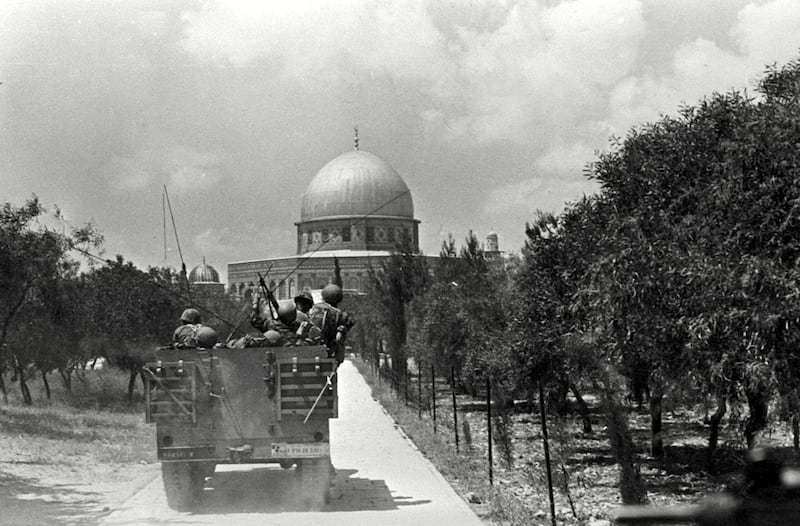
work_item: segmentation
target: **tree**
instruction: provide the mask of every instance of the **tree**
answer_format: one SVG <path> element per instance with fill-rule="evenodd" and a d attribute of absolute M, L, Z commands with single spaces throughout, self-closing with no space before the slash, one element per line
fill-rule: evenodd
<path fill-rule="evenodd" d="M 89 224 L 68 234 L 49 228 L 45 223 L 46 219 L 60 220 L 60 213 L 57 209 L 50 215 L 35 195 L 20 208 L 6 203 L 0 212 L 0 297 L 5 298 L 0 304 L 0 388 L 6 401 L 7 393 L 2 374 L 8 366 L 15 369 L 25 404 L 31 404 L 32 400 L 26 381 L 34 359 L 32 341 L 37 339 L 36 333 L 40 334 L 54 327 L 39 322 L 43 320 L 57 324 L 63 318 L 59 309 L 64 306 L 58 299 L 58 291 L 62 282 L 74 276 L 75 263 L 69 256 L 70 248 L 81 243 L 100 244 L 102 239 Z"/>
<path fill-rule="evenodd" d="M 598 312 L 611 312 L 612 341 L 624 356 L 636 357 L 642 347 L 658 350 L 642 360 L 659 379 L 684 378 L 687 370 L 674 364 L 691 364 L 693 376 L 720 400 L 718 406 L 723 411 L 727 399 L 745 399 L 750 409 L 745 431 L 748 446 L 754 443 L 756 433 L 766 424 L 768 402 L 774 389 L 787 387 L 776 379 L 784 369 L 797 338 L 797 311 L 789 299 L 796 291 L 800 228 L 799 179 L 800 160 L 796 145 L 800 139 L 800 120 L 798 116 L 798 62 L 792 62 L 783 69 L 769 68 L 759 88 L 764 97 L 759 101 L 738 93 L 716 94 L 694 106 L 684 108 L 677 118 L 668 117 L 631 131 L 626 139 L 594 165 L 593 177 L 598 178 L 611 211 L 612 224 L 602 248 L 603 256 L 595 270 Z M 713 447 L 716 432 L 713 428 L 709 445 Z M 794 389 L 797 382 L 787 382 Z"/>
<path fill-rule="evenodd" d="M 180 277 L 170 268 L 150 268 L 146 272 L 139 269 L 119 255 L 115 259 L 83 276 L 89 309 L 89 315 L 86 326 L 86 334 L 101 346 L 99 350 L 113 364 L 129 372 L 128 399 L 132 402 L 136 379 L 141 373 L 142 366 L 153 357 L 153 350 L 160 344 L 168 343 L 182 311 L 186 306 L 186 301 L 180 292 Z"/>
<path fill-rule="evenodd" d="M 407 308 L 411 301 L 425 289 L 429 279 L 429 272 L 425 260 L 415 252 L 408 236 L 403 236 L 396 249 L 379 269 L 370 269 L 368 273 L 370 302 L 375 312 L 379 314 L 378 318 L 386 336 L 388 350 L 392 360 L 392 369 L 398 376 L 405 377 L 407 370 L 407 361 L 406 344 L 408 323 Z"/>

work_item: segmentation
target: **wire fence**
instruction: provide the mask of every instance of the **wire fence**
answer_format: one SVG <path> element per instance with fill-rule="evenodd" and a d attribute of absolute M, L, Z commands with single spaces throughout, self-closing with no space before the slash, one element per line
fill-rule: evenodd
<path fill-rule="evenodd" d="M 443 367 L 432 364 L 418 363 L 413 359 L 406 360 L 406 367 L 392 367 L 391 356 L 382 352 L 362 354 L 362 358 L 370 367 L 378 382 L 387 385 L 397 398 L 410 408 L 415 408 L 419 419 L 430 419 L 435 434 L 451 433 L 457 454 L 465 453 L 474 454 L 470 426 L 466 417 L 466 413 L 485 412 L 486 438 L 487 439 L 485 455 L 487 475 L 490 486 L 494 486 L 494 460 L 495 434 L 502 439 L 505 432 L 501 429 L 496 433 L 497 424 L 502 424 L 501 408 L 492 402 L 493 381 L 488 377 L 481 383 L 470 387 L 470 393 L 459 396 L 460 380 L 454 367 Z M 540 385 L 539 396 L 543 441 L 551 516 L 551 522 L 555 523 L 553 484 L 550 463 L 543 392 Z"/>
<path fill-rule="evenodd" d="M 457 453 L 465 453 L 472 450 L 471 432 L 464 414 L 468 412 L 485 412 L 488 442 L 486 454 L 488 479 L 490 484 L 494 483 L 493 449 L 492 442 L 491 382 L 487 380 L 485 384 L 474 390 L 466 401 L 463 395 L 459 395 L 459 379 L 454 367 L 440 367 L 408 360 L 406 368 L 393 368 L 389 355 L 379 352 L 377 356 L 361 355 L 365 362 L 369 364 L 378 382 L 390 388 L 398 399 L 403 401 L 408 408 L 416 410 L 419 419 L 430 419 L 434 433 L 451 435 Z"/>

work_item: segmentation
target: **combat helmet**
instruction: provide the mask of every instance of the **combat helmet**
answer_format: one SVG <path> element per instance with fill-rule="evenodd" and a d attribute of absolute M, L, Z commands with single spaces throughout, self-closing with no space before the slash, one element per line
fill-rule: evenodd
<path fill-rule="evenodd" d="M 281 334 L 277 330 L 271 329 L 264 333 L 265 339 L 269 345 L 277 345 L 281 342 L 282 338 Z"/>
<path fill-rule="evenodd" d="M 309 308 L 305 310 L 309 310 L 314 306 L 314 301 L 313 297 L 310 292 L 304 290 L 294 297 L 294 301 L 300 311 L 300 307 L 304 304 Z"/>
<path fill-rule="evenodd" d="M 283 300 L 279 302 L 277 313 L 278 320 L 285 324 L 289 324 L 295 321 L 297 313 L 296 307 L 294 302 L 290 300 Z"/>
<path fill-rule="evenodd" d="M 338 285 L 332 284 L 328 284 L 322 289 L 321 294 L 323 301 L 332 305 L 336 306 L 342 301 L 343 297 L 342 289 Z"/>
<path fill-rule="evenodd" d="M 191 308 L 186 308 L 183 312 L 180 318 L 181 321 L 188 324 L 195 324 L 200 323 L 201 319 L 200 313 L 197 309 Z"/>
<path fill-rule="evenodd" d="M 213 328 L 206 326 L 202 326 L 196 331 L 195 338 L 198 347 L 203 348 L 211 348 L 215 346 L 218 341 L 218 336 L 216 332 Z"/>

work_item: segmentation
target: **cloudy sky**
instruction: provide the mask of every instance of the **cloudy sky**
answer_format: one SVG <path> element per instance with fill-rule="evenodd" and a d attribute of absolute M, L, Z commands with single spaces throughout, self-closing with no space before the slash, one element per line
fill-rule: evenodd
<path fill-rule="evenodd" d="M 581 171 L 614 136 L 623 136 L 633 126 L 657 119 L 718 90 L 752 89 L 767 64 L 782 64 L 800 55 L 800 0 L 519 0 L 455 1 L 338 0 L 309 2 L 5 0 L 0 7 L 0 202 L 20 204 L 34 193 L 46 204 L 59 206 L 72 225 L 95 221 L 106 238 L 106 257 L 121 254 L 138 265 L 181 266 L 174 233 L 168 225 L 166 255 L 162 193 L 167 186 L 183 255 L 189 269 L 205 259 L 224 275 L 229 262 L 293 254 L 301 194 L 315 173 L 329 160 L 353 147 L 353 126 L 358 124 L 361 148 L 386 160 L 403 176 L 412 191 L 423 251 L 434 255 L 449 232 L 460 240 L 472 229 L 482 238 L 491 228 L 498 232 L 502 250 L 518 252 L 524 240 L 524 226 L 538 209 L 560 212 L 568 201 L 596 190 Z"/>

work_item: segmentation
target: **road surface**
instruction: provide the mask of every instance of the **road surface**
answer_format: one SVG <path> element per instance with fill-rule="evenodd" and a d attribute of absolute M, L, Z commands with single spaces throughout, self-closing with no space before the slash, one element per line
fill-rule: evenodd
<path fill-rule="evenodd" d="M 284 470 L 276 466 L 218 466 L 215 475 L 207 481 L 201 502 L 192 512 L 176 512 L 167 507 L 160 475 L 149 484 L 99 522 L 104 526 L 178 524 L 240 526 L 289 526 L 419 525 L 424 524 L 470 526 L 483 526 L 482 522 L 408 438 L 397 428 L 392 420 L 372 397 L 368 386 L 351 362 L 345 361 L 339 368 L 339 418 L 331 421 L 331 455 L 336 471 L 330 504 L 319 511 L 307 511 L 300 502 L 299 478 L 293 470 Z"/>

